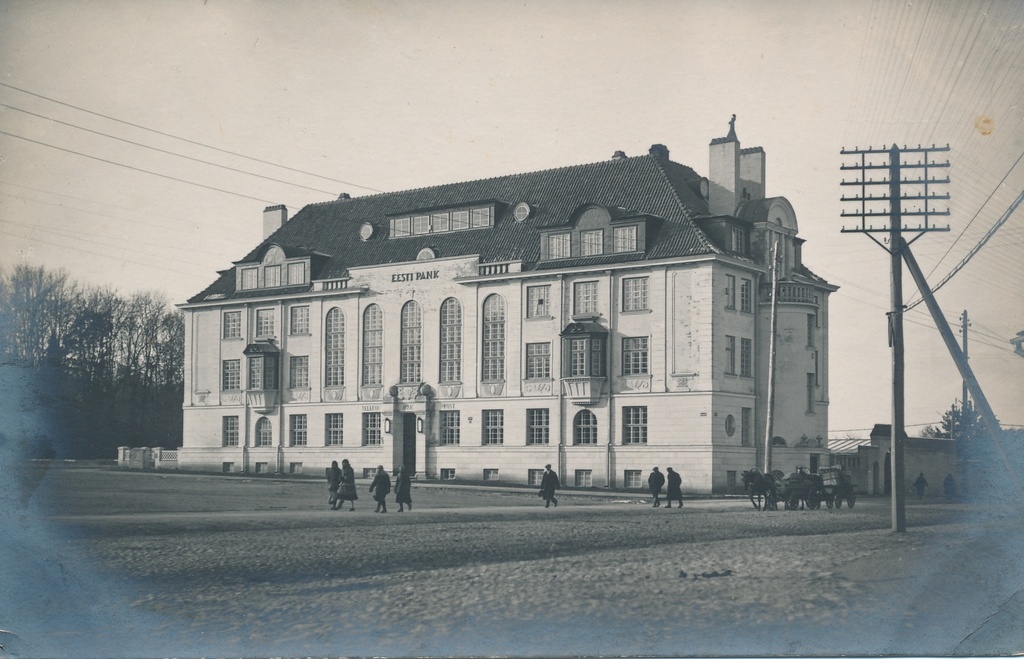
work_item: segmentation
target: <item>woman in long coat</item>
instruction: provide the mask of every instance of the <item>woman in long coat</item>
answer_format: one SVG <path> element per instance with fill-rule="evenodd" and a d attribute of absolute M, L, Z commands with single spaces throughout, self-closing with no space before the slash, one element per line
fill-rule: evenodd
<path fill-rule="evenodd" d="M 337 509 L 341 509 L 344 501 L 350 501 L 350 506 L 349 511 L 354 511 L 354 501 L 358 499 L 356 492 L 354 472 L 347 459 L 342 461 L 341 472 L 341 477 L 337 494 Z"/>
<path fill-rule="evenodd" d="M 332 465 L 327 471 L 329 498 L 328 502 L 332 510 L 338 510 L 338 490 L 340 486 L 342 477 L 342 472 L 338 465 L 338 461 L 332 461 Z"/>
<path fill-rule="evenodd" d="M 369 488 L 370 491 L 374 493 L 373 497 L 377 504 L 375 512 L 386 513 L 386 496 L 391 492 L 391 483 L 390 478 L 382 465 L 379 465 L 375 476 Z"/>
<path fill-rule="evenodd" d="M 396 471 L 394 484 L 395 494 L 395 501 L 399 506 L 398 512 L 404 512 L 403 504 L 411 511 L 412 507 L 411 494 L 411 480 L 409 475 L 404 466 L 400 465 Z"/>
<path fill-rule="evenodd" d="M 677 501 L 679 509 L 683 507 L 683 501 L 681 489 L 682 480 L 680 475 L 668 466 L 667 473 L 666 508 L 671 508 L 672 501 Z"/>

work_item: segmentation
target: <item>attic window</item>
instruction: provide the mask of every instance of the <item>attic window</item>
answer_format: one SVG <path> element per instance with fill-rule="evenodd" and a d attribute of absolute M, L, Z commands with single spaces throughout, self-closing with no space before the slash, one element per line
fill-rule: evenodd
<path fill-rule="evenodd" d="M 397 238 L 491 227 L 494 223 L 494 205 L 482 205 L 456 209 L 445 210 L 394 217 L 390 219 L 390 238 Z"/>
<path fill-rule="evenodd" d="M 420 250 L 417 255 L 417 260 L 425 260 L 432 259 L 436 258 L 436 252 L 431 248 L 427 247 Z"/>

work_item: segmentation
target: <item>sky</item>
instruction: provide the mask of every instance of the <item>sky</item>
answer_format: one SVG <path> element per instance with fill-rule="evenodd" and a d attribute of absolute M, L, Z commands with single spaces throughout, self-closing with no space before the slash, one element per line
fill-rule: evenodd
<path fill-rule="evenodd" d="M 1024 4 L 1016 1 L 695 1 L 427 2 L 22 1 L 0 0 L 0 268 L 20 263 L 66 270 L 82 284 L 163 293 L 172 304 L 198 293 L 261 240 L 263 207 L 281 203 L 293 214 L 308 203 L 530 171 L 605 160 L 617 150 L 640 156 L 654 143 L 666 144 L 673 159 L 707 175 L 709 141 L 726 135 L 731 114 L 743 147 L 763 146 L 767 154 L 767 195 L 787 197 L 796 210 L 806 265 L 841 289 L 830 298 L 830 437 L 865 437 L 874 423 L 889 423 L 891 387 L 886 315 L 890 306 L 888 253 L 862 233 L 843 233 L 841 149 L 950 144 L 948 232 L 929 232 L 912 245 L 916 258 L 933 285 L 961 263 L 1024 191 Z M 970 364 L 1002 424 L 1024 427 L 1024 361 L 1008 343 L 1024 326 L 1024 214 L 1021 208 L 934 297 L 959 338 L 960 313 L 968 311 Z M 938 420 L 961 394 L 960 376 L 923 304 L 906 313 L 906 424 L 911 435 Z M 919 298 L 909 274 L 904 274 L 905 301 Z"/>

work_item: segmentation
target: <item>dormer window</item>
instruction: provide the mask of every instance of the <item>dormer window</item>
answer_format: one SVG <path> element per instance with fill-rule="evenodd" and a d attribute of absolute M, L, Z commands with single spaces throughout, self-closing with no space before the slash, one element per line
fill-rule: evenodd
<path fill-rule="evenodd" d="M 299 285 L 307 283 L 306 268 L 305 262 L 293 262 L 288 264 L 288 285 Z"/>
<path fill-rule="evenodd" d="M 241 269 L 240 290 L 251 290 L 257 288 L 257 282 L 258 268 L 251 267 Z"/>
<path fill-rule="evenodd" d="M 390 218 L 390 238 L 396 238 L 441 233 L 494 226 L 494 208 L 492 204 L 457 209 L 433 211 L 429 213 L 420 213 Z"/>
<path fill-rule="evenodd" d="M 593 256 L 603 254 L 603 230 L 598 229 L 596 230 L 590 230 L 581 232 L 581 256 Z"/>
<path fill-rule="evenodd" d="M 281 286 L 281 265 L 269 265 L 264 267 L 264 287 L 268 288 Z"/>
<path fill-rule="evenodd" d="M 637 225 L 616 227 L 613 230 L 613 251 L 616 253 L 629 252 L 633 252 L 637 250 Z"/>
<path fill-rule="evenodd" d="M 731 250 L 739 254 L 747 254 L 746 243 L 746 233 L 741 227 L 731 227 Z"/>
<path fill-rule="evenodd" d="M 567 258 L 571 255 L 570 248 L 570 233 L 560 233 L 547 236 L 547 258 L 554 259 L 563 258 Z"/>

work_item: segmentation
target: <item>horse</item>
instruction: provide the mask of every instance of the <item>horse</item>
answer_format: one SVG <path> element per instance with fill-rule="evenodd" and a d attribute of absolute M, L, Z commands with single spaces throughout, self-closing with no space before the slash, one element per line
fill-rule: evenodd
<path fill-rule="evenodd" d="M 778 497 L 776 479 L 765 475 L 757 468 L 753 468 L 742 473 L 742 479 L 751 501 L 756 510 L 776 510 Z"/>

